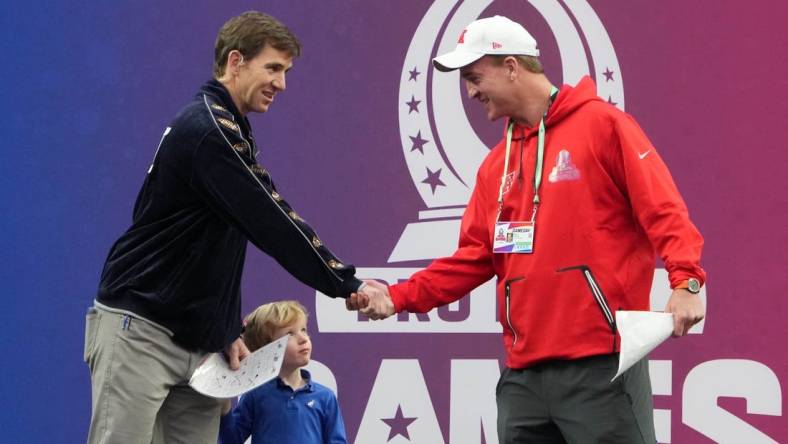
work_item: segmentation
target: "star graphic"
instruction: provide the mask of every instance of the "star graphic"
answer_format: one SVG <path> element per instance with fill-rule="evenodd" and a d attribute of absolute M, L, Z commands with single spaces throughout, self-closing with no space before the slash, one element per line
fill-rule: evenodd
<path fill-rule="evenodd" d="M 421 73 L 417 71 L 417 67 L 414 66 L 413 70 L 411 71 L 409 71 L 409 80 L 417 81 L 417 76 Z"/>
<path fill-rule="evenodd" d="M 617 104 L 617 102 L 613 102 L 612 100 L 612 96 L 610 94 L 609 97 L 607 101 L 610 104 L 614 106 L 618 105 Z"/>
<path fill-rule="evenodd" d="M 427 178 L 421 182 L 430 185 L 433 194 L 435 194 L 435 191 L 438 186 L 447 186 L 440 179 L 440 174 L 443 169 L 439 169 L 433 173 L 427 166 Z"/>
<path fill-rule="evenodd" d="M 606 69 L 603 73 L 606 79 L 606 82 L 610 81 L 614 81 L 613 78 L 613 76 L 614 72 L 609 70 L 609 69 L 607 66 Z"/>
<path fill-rule="evenodd" d="M 410 441 L 409 433 L 407 429 L 411 423 L 417 420 L 417 417 L 404 417 L 400 405 L 398 405 L 395 417 L 386 419 L 381 418 L 381 421 L 385 422 L 390 428 L 390 430 L 387 442 L 389 441 L 398 435 L 401 435 Z"/>
<path fill-rule="evenodd" d="M 409 114 L 414 111 L 419 112 L 418 107 L 418 105 L 422 102 L 420 101 L 415 100 L 415 96 L 412 95 L 412 98 L 410 102 L 405 102 L 409 107 Z"/>
<path fill-rule="evenodd" d="M 429 140 L 423 139 L 421 137 L 420 131 L 418 131 L 417 136 L 409 136 L 413 143 L 413 145 L 411 151 L 419 150 L 422 154 L 424 153 L 423 148 L 426 143 L 429 143 Z"/>

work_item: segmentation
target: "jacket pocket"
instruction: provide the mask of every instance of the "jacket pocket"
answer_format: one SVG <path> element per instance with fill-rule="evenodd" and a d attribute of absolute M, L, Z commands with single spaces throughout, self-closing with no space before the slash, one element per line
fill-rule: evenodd
<path fill-rule="evenodd" d="M 563 268 L 556 270 L 560 273 L 575 270 L 581 273 L 588 286 L 592 296 L 595 300 L 603 316 L 611 331 L 612 337 L 612 351 L 615 352 L 615 345 L 617 330 L 616 321 L 608 302 L 600 286 L 594 277 L 590 268 L 586 265 L 578 265 L 580 266 L 575 266 Z"/>
<path fill-rule="evenodd" d="M 518 334 L 516 329 L 515 329 L 511 314 L 511 306 L 512 302 L 511 291 L 512 284 L 525 279 L 524 277 L 514 277 L 516 278 L 509 279 L 505 281 L 504 289 L 505 303 L 505 309 L 506 321 L 509 328 L 513 335 L 513 341 L 512 346 L 516 345 L 518 338 Z"/>

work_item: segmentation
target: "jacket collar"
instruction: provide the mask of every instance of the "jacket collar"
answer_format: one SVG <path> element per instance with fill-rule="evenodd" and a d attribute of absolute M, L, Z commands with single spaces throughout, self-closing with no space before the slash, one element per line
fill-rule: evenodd
<path fill-rule="evenodd" d="M 215 79 L 211 79 L 202 86 L 198 95 L 207 94 L 213 97 L 224 106 L 227 110 L 231 112 L 235 118 L 235 121 L 239 124 L 244 135 L 248 137 L 251 133 L 251 128 L 248 119 L 239 112 L 229 92 L 222 83 Z"/>

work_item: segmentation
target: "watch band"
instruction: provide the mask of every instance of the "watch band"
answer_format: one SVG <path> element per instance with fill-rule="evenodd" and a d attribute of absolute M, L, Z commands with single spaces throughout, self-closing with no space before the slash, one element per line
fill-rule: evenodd
<path fill-rule="evenodd" d="M 679 282 L 674 289 L 685 289 L 694 294 L 699 293 L 701 286 L 699 280 L 695 278 L 689 278 L 691 279 L 684 280 Z"/>

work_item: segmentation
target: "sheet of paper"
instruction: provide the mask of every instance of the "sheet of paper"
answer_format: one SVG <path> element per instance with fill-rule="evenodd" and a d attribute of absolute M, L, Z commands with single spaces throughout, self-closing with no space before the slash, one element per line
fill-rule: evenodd
<path fill-rule="evenodd" d="M 261 385 L 277 376 L 280 371 L 286 346 L 290 336 L 287 335 L 255 351 L 241 361 L 239 370 L 231 370 L 224 357 L 219 353 L 212 353 L 201 366 L 196 369 L 190 380 L 189 385 L 197 391 L 205 395 L 217 398 L 230 398 L 238 396 Z"/>
<path fill-rule="evenodd" d="M 642 311 L 616 311 L 616 322 L 621 341 L 618 371 L 611 382 L 654 349 L 673 333 L 673 315 L 669 313 Z"/>

